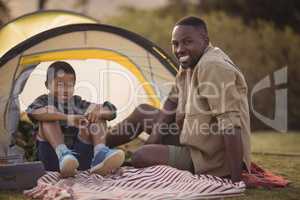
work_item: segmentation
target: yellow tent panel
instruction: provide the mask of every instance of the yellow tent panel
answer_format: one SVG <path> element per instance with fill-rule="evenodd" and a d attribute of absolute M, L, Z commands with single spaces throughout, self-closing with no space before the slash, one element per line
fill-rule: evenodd
<path fill-rule="evenodd" d="M 4 55 L 7 51 L 18 44 L 35 35 L 44 31 L 54 28 L 62 26 L 71 24 L 90 23 L 98 23 L 97 21 L 91 18 L 80 15 L 74 13 L 62 11 L 45 11 L 47 12 L 42 12 L 37 15 L 36 13 L 27 15 L 17 19 L 7 24 L 0 29 L 0 39 L 1 43 L 0 48 L 0 57 Z"/>

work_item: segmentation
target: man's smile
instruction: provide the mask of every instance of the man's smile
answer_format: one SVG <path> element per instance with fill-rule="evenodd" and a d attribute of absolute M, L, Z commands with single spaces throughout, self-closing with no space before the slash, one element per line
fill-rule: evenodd
<path fill-rule="evenodd" d="M 179 61 L 180 63 L 187 62 L 189 60 L 190 56 L 186 55 L 187 56 L 183 56 L 179 57 Z"/>

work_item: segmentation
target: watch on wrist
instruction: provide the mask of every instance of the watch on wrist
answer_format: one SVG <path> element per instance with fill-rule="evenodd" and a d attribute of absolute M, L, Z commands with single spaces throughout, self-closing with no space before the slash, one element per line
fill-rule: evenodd
<path fill-rule="evenodd" d="M 114 106 L 116 105 L 114 105 L 108 101 L 106 101 L 103 103 L 103 107 L 107 107 L 110 111 L 112 111 L 113 117 L 114 118 L 110 120 L 112 120 L 116 118 L 117 116 L 117 108 Z"/>

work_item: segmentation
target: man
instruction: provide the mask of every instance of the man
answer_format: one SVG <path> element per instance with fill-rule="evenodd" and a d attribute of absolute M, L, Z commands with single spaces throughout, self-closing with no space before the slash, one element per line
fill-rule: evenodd
<path fill-rule="evenodd" d="M 186 17 L 177 22 L 172 33 L 172 50 L 180 64 L 180 69 L 176 77 L 175 85 L 171 90 L 162 110 L 158 110 L 148 105 L 141 105 L 126 119 L 111 130 L 107 138 L 107 144 L 112 146 L 127 142 L 133 137 L 144 131 L 151 133 L 146 145 L 142 146 L 132 157 L 132 164 L 136 167 L 143 167 L 160 164 L 173 166 L 179 169 L 188 170 L 195 173 L 208 174 L 223 177 L 229 177 L 235 182 L 241 180 L 241 172 L 243 167 L 249 170 L 250 160 L 250 131 L 249 114 L 247 98 L 247 86 L 243 75 L 226 54 L 218 48 L 210 45 L 205 21 L 195 17 Z M 167 124 L 167 128 L 162 127 Z"/>

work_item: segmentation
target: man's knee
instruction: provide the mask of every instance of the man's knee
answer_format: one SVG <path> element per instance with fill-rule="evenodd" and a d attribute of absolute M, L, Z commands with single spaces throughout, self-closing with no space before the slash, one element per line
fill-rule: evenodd
<path fill-rule="evenodd" d="M 143 103 L 144 104 L 140 104 L 136 107 L 137 109 L 148 110 L 155 109 L 155 107 L 153 107 L 153 106 L 149 104 Z"/>
<path fill-rule="evenodd" d="M 160 110 L 149 104 L 141 104 L 139 105 L 135 108 L 134 113 L 139 113 L 141 115 L 151 115 L 158 114 Z"/>

